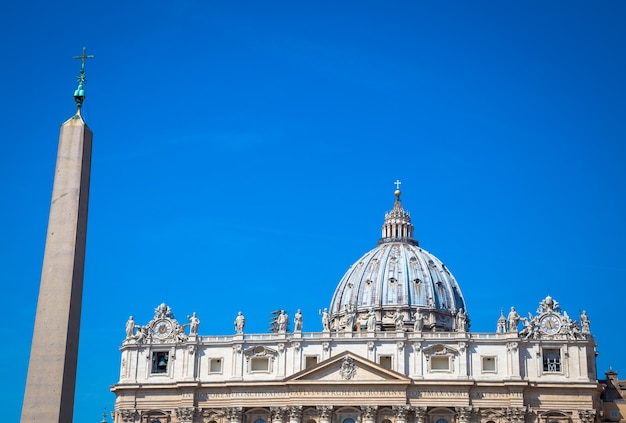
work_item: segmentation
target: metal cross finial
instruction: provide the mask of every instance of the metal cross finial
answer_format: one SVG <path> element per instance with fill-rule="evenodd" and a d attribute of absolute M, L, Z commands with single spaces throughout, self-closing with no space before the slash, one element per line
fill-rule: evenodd
<path fill-rule="evenodd" d="M 94 58 L 95 56 L 86 54 L 86 47 L 83 47 L 82 54 L 81 56 L 73 56 L 74 59 L 81 59 L 81 68 L 84 73 L 85 61 L 87 59 Z"/>
<path fill-rule="evenodd" d="M 78 82 L 78 86 L 74 94 L 74 98 L 77 105 L 79 112 L 85 97 L 85 92 L 83 84 L 86 82 L 85 71 L 85 60 L 95 57 L 92 55 L 87 55 L 86 51 L 86 47 L 83 47 L 82 55 L 78 56 L 73 56 L 74 59 L 81 59 L 81 69 L 79 74 L 77 78 Z"/>
<path fill-rule="evenodd" d="M 399 190 L 401 183 L 401 181 L 397 180 L 393 183 L 396 185 L 396 190 Z"/>

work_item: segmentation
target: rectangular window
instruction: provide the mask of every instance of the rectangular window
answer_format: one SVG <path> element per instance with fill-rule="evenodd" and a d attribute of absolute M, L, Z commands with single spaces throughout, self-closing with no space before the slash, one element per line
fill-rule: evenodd
<path fill-rule="evenodd" d="M 543 349 L 543 368 L 544 372 L 561 372 L 561 355 L 559 349 Z"/>
<path fill-rule="evenodd" d="M 386 369 L 391 370 L 392 370 L 392 356 L 380 356 L 379 358 L 379 362 L 380 366 Z"/>
<path fill-rule="evenodd" d="M 220 358 L 213 358 L 209 359 L 209 373 L 222 373 L 222 359 Z"/>
<path fill-rule="evenodd" d="M 152 352 L 152 366 L 151 373 L 158 374 L 167 373 L 169 358 L 169 352 Z"/>
<path fill-rule="evenodd" d="M 269 359 L 265 357 L 255 357 L 250 359 L 250 371 L 253 372 L 268 372 L 269 370 Z"/>
<path fill-rule="evenodd" d="M 496 358 L 492 356 L 485 356 L 487 357 L 482 357 L 482 371 L 485 372 L 490 372 L 495 373 L 496 371 Z"/>
<path fill-rule="evenodd" d="M 431 371 L 449 371 L 450 369 L 449 357 L 447 356 L 434 356 L 430 358 L 431 367 Z"/>
<path fill-rule="evenodd" d="M 310 368 L 315 366 L 318 362 L 318 357 L 316 356 L 306 356 L 305 359 L 305 368 Z"/>

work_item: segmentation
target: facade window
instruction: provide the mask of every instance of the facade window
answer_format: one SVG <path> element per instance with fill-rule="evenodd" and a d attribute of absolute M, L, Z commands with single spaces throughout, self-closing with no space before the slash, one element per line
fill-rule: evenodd
<path fill-rule="evenodd" d="M 344 419 L 342 423 L 355 423 L 355 420 L 351 418 L 348 418 Z"/>
<path fill-rule="evenodd" d="M 392 356 L 380 356 L 379 358 L 379 362 L 380 366 L 388 370 L 392 370 Z"/>
<path fill-rule="evenodd" d="M 268 372 L 269 370 L 269 358 L 265 357 L 254 357 L 250 359 L 250 371 L 253 372 Z"/>
<path fill-rule="evenodd" d="M 448 356 L 432 356 L 430 359 L 431 371 L 449 371 L 450 369 L 450 360 Z"/>
<path fill-rule="evenodd" d="M 169 358 L 169 352 L 152 352 L 152 366 L 151 373 L 156 374 L 160 374 L 167 373 Z"/>
<path fill-rule="evenodd" d="M 222 364 L 223 360 L 220 358 L 212 358 L 210 359 L 209 360 L 209 373 L 222 373 Z"/>
<path fill-rule="evenodd" d="M 445 419 L 440 419 L 436 420 L 436 423 L 447 423 L 449 422 Z"/>
<path fill-rule="evenodd" d="M 267 422 L 263 419 L 261 418 L 257 418 L 259 419 L 254 420 L 254 423 L 265 423 Z"/>
<path fill-rule="evenodd" d="M 482 357 L 482 371 L 484 372 L 488 372 L 495 373 L 496 371 L 496 358 L 492 356 L 488 356 L 486 357 Z"/>
<path fill-rule="evenodd" d="M 305 368 L 307 368 L 307 369 L 315 366 L 318 362 L 318 357 L 316 356 L 306 356 L 305 359 Z"/>
<path fill-rule="evenodd" d="M 561 354 L 559 349 L 543 349 L 543 368 L 544 372 L 561 372 Z"/>

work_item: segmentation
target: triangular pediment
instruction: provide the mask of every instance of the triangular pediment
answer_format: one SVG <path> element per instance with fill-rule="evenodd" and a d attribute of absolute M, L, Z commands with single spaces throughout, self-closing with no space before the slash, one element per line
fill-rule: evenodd
<path fill-rule="evenodd" d="M 386 369 L 375 363 L 367 359 L 353 353 L 346 351 L 319 363 L 315 366 L 304 370 L 294 374 L 285 379 L 285 382 L 294 383 L 335 383 L 339 382 L 346 383 L 390 383 L 409 384 L 411 379 L 402 374 Z"/>

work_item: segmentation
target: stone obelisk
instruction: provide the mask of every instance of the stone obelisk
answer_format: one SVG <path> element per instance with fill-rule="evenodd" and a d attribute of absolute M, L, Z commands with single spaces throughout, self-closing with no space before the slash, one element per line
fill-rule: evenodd
<path fill-rule="evenodd" d="M 73 415 L 83 283 L 92 144 L 92 133 L 81 116 L 81 109 L 85 95 L 84 91 L 85 75 L 85 59 L 91 58 L 83 48 L 83 55 L 74 57 L 82 60 L 81 71 L 78 78 L 79 83 L 74 95 L 78 112 L 61 126 L 45 250 L 31 351 L 21 419 L 21 423 L 72 423 Z"/>

